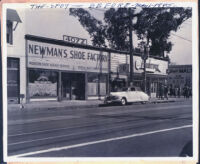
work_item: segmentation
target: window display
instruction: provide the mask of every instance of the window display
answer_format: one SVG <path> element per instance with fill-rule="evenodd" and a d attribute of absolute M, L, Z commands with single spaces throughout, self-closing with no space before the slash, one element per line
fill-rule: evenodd
<path fill-rule="evenodd" d="M 29 82 L 28 86 L 29 90 L 29 94 L 30 98 L 43 97 L 57 97 L 57 91 L 58 77 L 58 73 L 53 71 L 44 70 L 36 69 L 30 69 L 29 72 Z"/>

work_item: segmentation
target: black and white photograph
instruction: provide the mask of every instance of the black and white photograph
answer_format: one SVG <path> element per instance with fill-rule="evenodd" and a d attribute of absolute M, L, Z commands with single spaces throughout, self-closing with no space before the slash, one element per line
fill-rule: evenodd
<path fill-rule="evenodd" d="M 56 159 L 91 158 L 96 157 L 100 158 L 121 157 L 122 159 L 147 158 L 197 159 L 198 95 L 198 71 L 197 26 L 197 6 L 193 3 L 127 3 L 56 3 L 4 4 L 3 9 L 3 82 L 4 142 L 4 156 L 7 160 L 34 159 Z"/>

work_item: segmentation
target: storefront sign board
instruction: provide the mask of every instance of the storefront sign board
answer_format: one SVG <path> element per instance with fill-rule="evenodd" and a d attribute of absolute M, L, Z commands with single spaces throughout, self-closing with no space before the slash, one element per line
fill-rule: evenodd
<path fill-rule="evenodd" d="M 167 75 L 168 63 L 167 61 L 166 61 L 152 58 L 148 58 L 146 61 L 146 70 L 148 73 L 162 75 Z M 144 61 L 140 58 L 142 57 L 137 56 L 134 56 L 134 72 L 137 73 L 142 73 L 144 70 Z"/>
<path fill-rule="evenodd" d="M 72 71 L 91 72 L 104 73 L 108 73 L 108 53 L 106 52 L 100 52 L 98 51 L 79 48 L 71 47 L 64 46 L 41 42 L 27 40 L 27 55 L 28 61 L 27 66 L 30 68 L 52 69 L 55 70 Z"/>

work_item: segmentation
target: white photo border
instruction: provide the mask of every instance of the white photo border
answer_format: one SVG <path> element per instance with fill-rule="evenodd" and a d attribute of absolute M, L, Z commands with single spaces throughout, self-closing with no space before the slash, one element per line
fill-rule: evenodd
<path fill-rule="evenodd" d="M 4 156 L 4 160 L 7 162 L 28 162 L 32 161 L 37 162 L 45 162 L 49 161 L 54 162 L 63 162 L 70 161 L 74 162 L 91 161 L 95 162 L 96 161 L 103 161 L 107 162 L 118 161 L 122 162 L 129 161 L 138 161 L 142 159 L 144 161 L 198 161 L 198 148 L 199 120 L 199 92 L 198 94 L 199 88 L 198 84 L 199 82 L 199 67 L 198 44 L 198 6 L 196 2 L 160 2 L 163 4 L 167 5 L 167 4 L 171 7 L 191 7 L 192 9 L 192 66 L 193 70 L 192 75 L 193 82 L 192 88 L 193 86 L 193 157 L 187 157 L 189 158 L 181 157 L 141 157 L 115 158 L 108 157 L 98 158 L 70 158 L 71 157 L 63 158 L 33 158 L 29 157 L 23 158 L 15 158 L 11 156 L 8 156 L 7 151 L 8 142 L 7 139 L 7 107 L 8 109 L 7 102 L 7 80 L 6 82 L 7 76 L 7 44 L 5 39 L 2 40 L 3 45 L 2 46 L 2 71 L 3 79 L 2 77 L 3 85 L 3 116 L 3 140 L 4 146 L 3 144 L 4 150 L 3 152 Z M 6 12 L 7 8 L 20 9 L 31 8 L 31 5 L 40 4 L 40 3 L 4 3 L 2 9 L 3 20 L 2 21 L 2 38 L 6 38 Z M 81 8 L 86 8 L 93 4 L 99 4 L 97 3 L 66 3 L 70 6 L 81 6 Z M 159 3 L 155 2 L 143 2 L 145 3 L 137 2 L 127 2 L 133 4 L 142 4 L 151 5 L 150 7 L 156 6 L 154 5 Z M 53 4 L 57 3 L 41 3 L 46 5 Z M 101 3 L 104 5 L 105 3 Z M 125 2 L 121 2 L 124 3 L 125 5 Z"/>

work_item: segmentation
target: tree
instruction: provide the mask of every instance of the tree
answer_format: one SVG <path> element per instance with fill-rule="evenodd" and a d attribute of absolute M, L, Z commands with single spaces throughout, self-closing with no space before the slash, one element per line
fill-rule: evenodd
<path fill-rule="evenodd" d="M 127 8 L 121 8 L 117 9 L 111 8 L 111 9 L 105 12 L 104 17 L 105 22 L 107 26 L 105 27 L 107 27 L 106 31 L 105 36 L 109 43 L 109 47 L 113 48 L 114 49 L 128 51 L 130 47 L 129 40 L 129 13 L 130 13 Z M 135 13 L 134 12 L 133 8 L 131 13 Z"/>
<path fill-rule="evenodd" d="M 172 43 L 168 41 L 171 31 L 176 31 L 184 21 L 191 17 L 192 13 L 191 8 L 143 8 L 138 16 L 138 20 L 136 24 L 131 26 L 132 30 L 136 32 L 139 39 L 143 41 L 145 39 L 147 40 L 147 44 L 151 41 L 150 54 L 151 55 L 164 57 L 164 52 L 170 52 L 172 48 Z M 132 9 L 126 8 L 121 8 L 117 9 L 111 8 L 104 13 L 104 19 L 105 23 L 103 25 L 102 21 L 98 20 L 90 14 L 87 10 L 81 9 L 70 9 L 70 15 L 77 17 L 82 25 L 89 33 L 92 39 L 93 45 L 101 47 L 101 46 L 106 47 L 106 39 L 110 47 L 119 50 L 123 50 L 128 51 L 130 46 L 129 43 L 129 31 L 130 25 L 129 18 L 133 19 L 135 13 L 137 9 L 131 8 Z"/>
<path fill-rule="evenodd" d="M 89 33 L 92 40 L 93 45 L 95 46 L 102 47 L 100 46 L 106 47 L 105 38 L 105 32 L 106 28 L 102 23 L 102 21 L 98 20 L 94 17 L 86 10 L 82 8 L 70 8 L 70 15 L 71 15 L 78 18 L 78 19 L 81 24 L 88 32 Z"/>
<path fill-rule="evenodd" d="M 151 40 L 150 54 L 156 56 L 160 56 L 164 57 L 164 53 L 165 51 L 169 53 L 170 52 L 172 48 L 172 44 L 168 39 L 170 35 L 171 31 L 177 31 L 177 30 L 183 22 L 192 16 L 192 10 L 187 8 L 157 8 L 151 9 L 153 8 L 145 8 L 141 11 L 141 15 L 138 18 L 138 20 L 134 27 L 138 36 L 138 38 L 142 40 L 146 38 L 147 42 L 147 45 Z"/>

